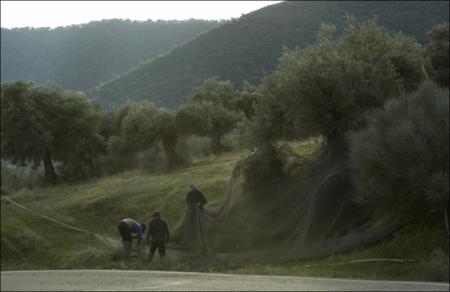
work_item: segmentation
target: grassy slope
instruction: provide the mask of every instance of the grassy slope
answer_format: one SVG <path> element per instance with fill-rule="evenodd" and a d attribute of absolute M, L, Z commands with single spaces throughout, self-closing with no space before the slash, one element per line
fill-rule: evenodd
<path fill-rule="evenodd" d="M 170 225 L 175 224 L 182 214 L 187 186 L 192 183 L 198 185 L 209 199 L 208 207 L 220 204 L 233 168 L 237 160 L 246 154 L 242 152 L 196 160 L 191 166 L 170 172 L 151 175 L 136 171 L 94 180 L 87 183 L 76 185 L 63 185 L 45 189 L 23 190 L 13 194 L 12 198 L 39 212 L 84 229 L 118 238 L 116 223 L 120 218 L 131 217 L 146 222 L 155 208 L 160 209 Z M 319 259 L 289 262 L 284 264 L 263 266 L 249 264 L 237 270 L 224 270 L 219 267 L 209 267 L 210 270 L 225 272 L 336 277 L 350 277 L 374 279 L 448 280 L 448 242 L 440 220 L 431 222 L 416 228 L 409 227 L 392 237 L 370 247 L 358 249 L 350 253 Z M 1 214 L 1 266 L 2 270 L 20 269 L 79 268 L 153 269 L 139 259 L 131 258 L 124 261 L 115 258 L 115 253 L 91 236 L 64 229 L 59 226 L 33 216 L 16 207 L 2 201 Z M 369 262 L 339 265 L 348 261 L 368 258 L 394 258 L 413 259 L 417 262 L 398 263 Z M 312 153 L 319 145 L 311 141 L 294 145 L 295 149 L 302 154 Z M 162 268 L 174 270 L 187 270 L 181 263 L 174 262 Z M 198 271 L 206 268 L 199 267 Z"/>

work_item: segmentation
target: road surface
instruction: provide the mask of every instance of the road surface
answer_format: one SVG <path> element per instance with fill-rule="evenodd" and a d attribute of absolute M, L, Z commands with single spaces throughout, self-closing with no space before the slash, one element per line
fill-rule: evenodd
<path fill-rule="evenodd" d="M 343 290 L 348 291 L 352 290 L 361 291 L 365 290 L 426 291 L 449 291 L 449 283 L 417 282 L 374 281 L 321 278 L 274 276 L 242 275 L 197 273 L 151 271 L 94 270 L 56 270 L 52 271 L 13 271 L 1 272 L 1 291 L 24 290 L 55 290 L 59 291 L 70 290 L 80 291 L 85 290 L 95 291 L 108 290 L 122 290 L 171 291 L 176 290 L 180 291 L 213 290 L 230 290 L 241 291 L 245 290 L 298 291 L 305 290 L 309 291 L 316 290 Z"/>

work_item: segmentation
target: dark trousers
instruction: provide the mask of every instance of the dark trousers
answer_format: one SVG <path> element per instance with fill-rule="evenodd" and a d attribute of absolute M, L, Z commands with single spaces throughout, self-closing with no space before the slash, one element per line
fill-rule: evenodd
<path fill-rule="evenodd" d="M 132 235 L 126 223 L 125 222 L 121 222 L 118 224 L 118 228 L 120 235 L 121 233 L 122 240 L 125 241 L 131 242 L 132 240 Z"/>
<path fill-rule="evenodd" d="M 154 256 L 156 250 L 158 249 L 159 256 L 162 258 L 164 258 L 166 252 L 165 241 L 166 240 L 152 240 L 150 246 L 150 251 L 148 259 L 149 262 L 151 262 Z"/>

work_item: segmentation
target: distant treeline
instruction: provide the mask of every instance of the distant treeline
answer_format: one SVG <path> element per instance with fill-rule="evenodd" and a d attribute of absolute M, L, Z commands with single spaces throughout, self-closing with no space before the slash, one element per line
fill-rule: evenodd
<path fill-rule="evenodd" d="M 126 70 L 142 61 L 152 58 L 218 25 L 217 21 L 196 20 L 192 19 L 187 21 L 136 21 L 112 19 L 112 20 L 95 21 L 87 24 L 54 28 L 27 28 L 1 29 L 1 82 L 16 80 L 31 80 L 38 83 L 56 83 L 65 88 L 75 90 L 85 90 Z"/>
<path fill-rule="evenodd" d="M 144 63 L 106 82 L 102 82 L 91 94 L 105 107 L 116 107 L 128 100 L 148 100 L 159 106 L 175 109 L 186 101 L 191 91 L 205 79 L 216 75 L 219 79 L 231 81 L 235 87 L 241 89 L 245 80 L 253 84 L 257 84 L 275 69 L 284 47 L 292 50 L 296 47 L 303 48 L 315 41 L 315 33 L 319 30 L 322 23 L 336 24 L 338 32 L 342 32 L 344 15 L 351 14 L 361 21 L 365 21 L 377 15 L 379 24 L 394 32 L 401 32 L 416 39 L 421 44 L 427 44 L 426 32 L 434 25 L 447 22 L 449 18 L 449 1 L 285 1 L 279 4 L 269 6 L 224 24 L 201 35 L 193 40 L 175 48 L 167 54 Z"/>

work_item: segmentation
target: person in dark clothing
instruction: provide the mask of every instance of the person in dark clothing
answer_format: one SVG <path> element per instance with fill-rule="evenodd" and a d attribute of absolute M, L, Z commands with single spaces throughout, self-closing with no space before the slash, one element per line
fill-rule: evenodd
<path fill-rule="evenodd" d="M 170 235 L 168 226 L 165 220 L 161 216 L 159 211 L 154 211 L 153 217 L 150 221 L 148 225 L 149 226 L 146 238 L 147 244 L 149 241 L 149 237 L 151 236 L 149 257 L 148 258 L 148 262 L 152 262 L 155 253 L 157 249 L 161 259 L 164 258 L 166 252 L 166 248 L 165 244 L 169 241 Z"/>
<path fill-rule="evenodd" d="M 203 210 L 203 206 L 207 203 L 207 199 L 205 197 L 194 185 L 190 185 L 190 190 L 187 195 L 186 198 L 186 202 L 188 205 L 191 204 L 197 204 L 201 210 Z"/>
<path fill-rule="evenodd" d="M 123 245 L 123 251 L 125 256 L 129 256 L 131 252 L 132 239 L 137 237 L 137 244 L 140 244 L 142 239 L 142 235 L 145 231 L 146 226 L 143 224 L 141 224 L 134 220 L 129 218 L 126 218 L 121 220 L 118 225 L 118 229 L 120 234 L 121 234 Z M 133 237 L 133 233 L 137 235 Z"/>
<path fill-rule="evenodd" d="M 204 206 L 207 202 L 207 200 L 203 194 L 195 186 L 191 185 L 185 199 L 186 203 L 186 212 L 184 216 L 180 233 L 179 245 L 184 249 L 194 253 L 210 254 L 211 252 L 206 238 L 205 229 L 210 221 L 208 215 L 203 212 Z"/>

